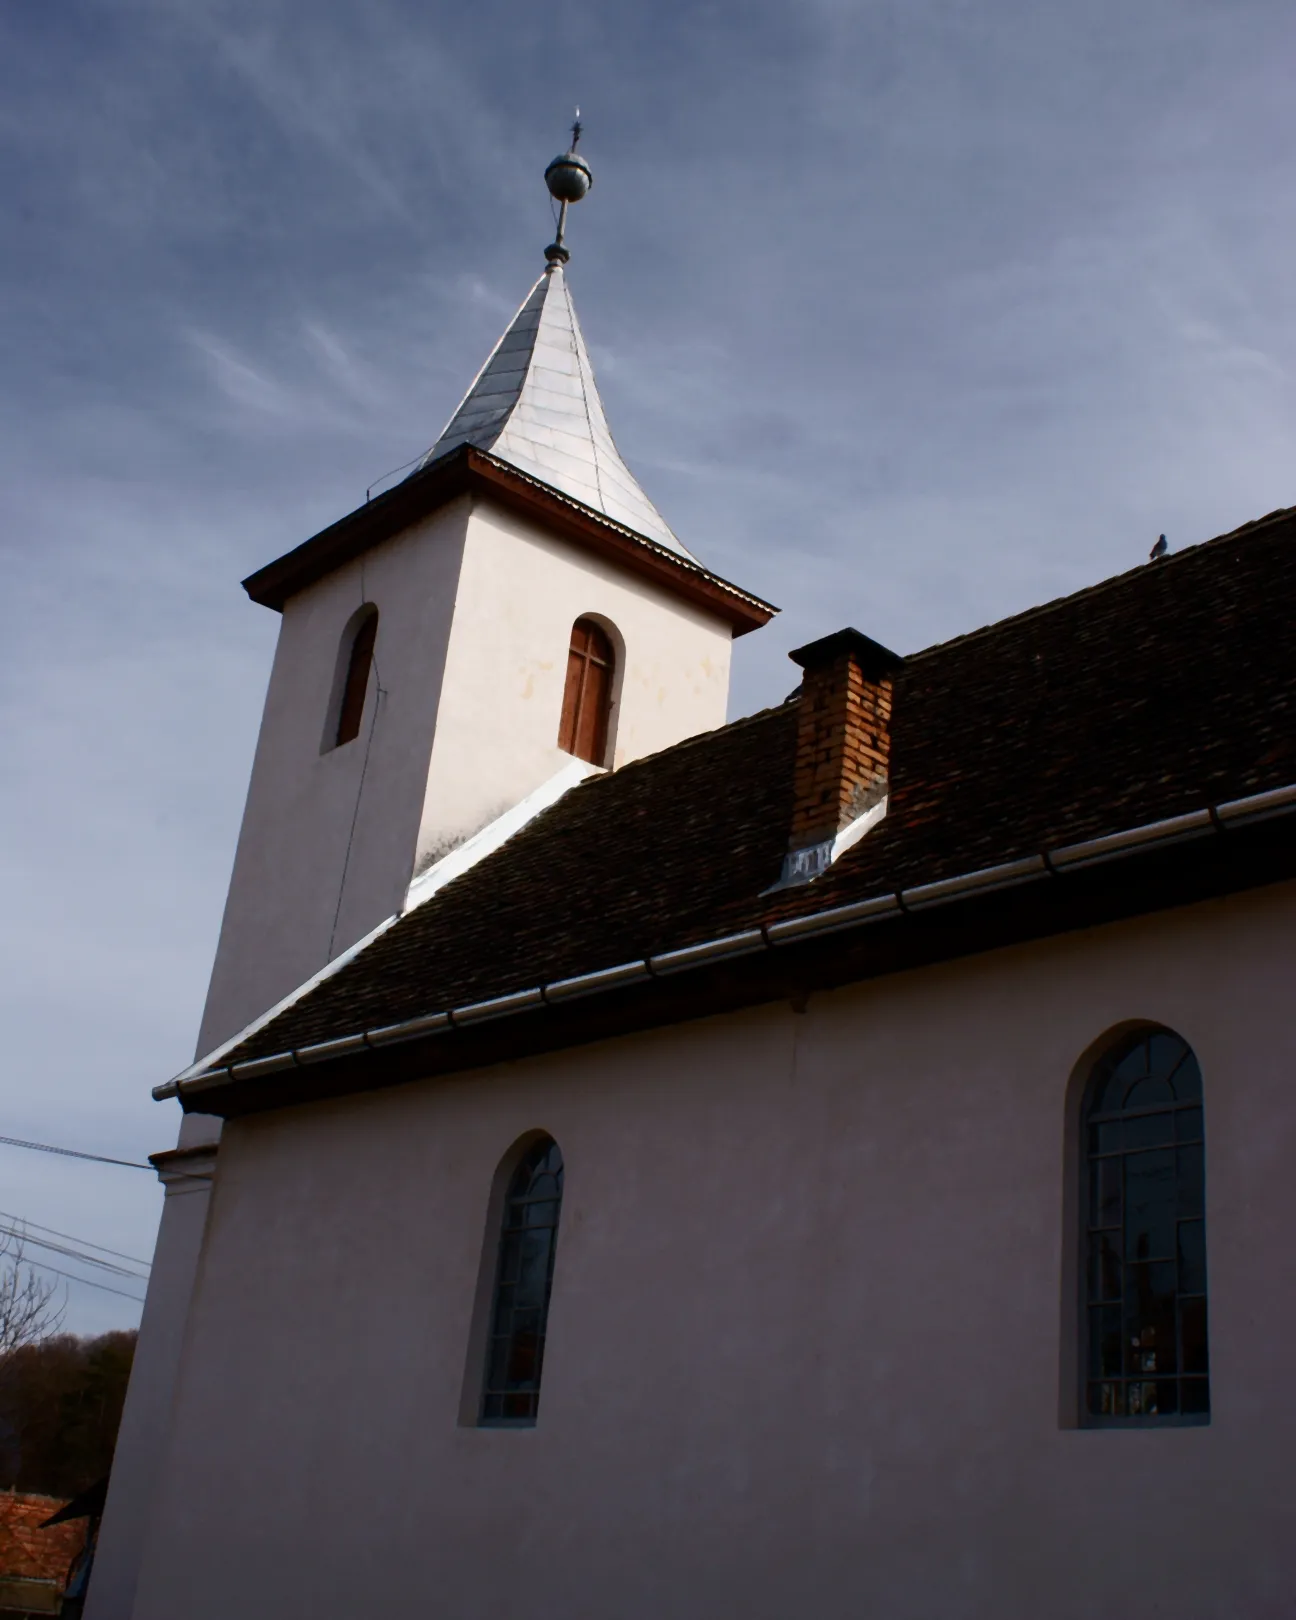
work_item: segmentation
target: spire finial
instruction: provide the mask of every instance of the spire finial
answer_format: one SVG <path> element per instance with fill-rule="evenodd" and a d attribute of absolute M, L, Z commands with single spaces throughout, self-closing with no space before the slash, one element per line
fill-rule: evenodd
<path fill-rule="evenodd" d="M 577 106 L 572 127 L 571 145 L 567 152 L 554 158 L 545 169 L 545 179 L 549 192 L 560 204 L 556 238 L 544 251 L 548 271 L 567 263 L 570 255 L 564 244 L 567 209 L 569 204 L 582 200 L 592 185 L 592 171 L 576 150 L 582 133 L 580 110 Z"/>

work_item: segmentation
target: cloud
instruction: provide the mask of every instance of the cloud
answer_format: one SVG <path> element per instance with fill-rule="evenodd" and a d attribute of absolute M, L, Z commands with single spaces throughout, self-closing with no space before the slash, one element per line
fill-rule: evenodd
<path fill-rule="evenodd" d="M 786 649 L 848 621 L 907 651 L 1134 564 L 1163 530 L 1178 547 L 1291 501 L 1296 313 L 1289 286 L 1296 236 L 1286 199 L 1296 119 L 1286 73 L 1296 25 L 1281 0 L 1038 7 L 1023 0 L 823 0 L 731 6 L 370 0 L 77 0 L 72 28 L 65 8 L 12 7 L 0 14 L 0 184 L 11 226 L 0 271 L 0 542 L 6 566 L 0 704 L 13 789 L 0 804 L 0 848 L 10 899 L 2 1004 L 16 1086 L 5 1132 L 139 1156 L 168 1142 L 176 1122 L 146 1094 L 191 1055 L 275 635 L 275 617 L 246 603 L 236 581 L 361 502 L 373 481 L 431 444 L 539 270 L 553 224 L 540 175 L 579 99 L 596 187 L 570 220 L 571 280 L 618 445 L 686 543 L 711 567 L 784 605 L 784 617 L 736 646 L 734 713 L 780 698 L 790 686 Z M 146 1251 L 158 1201 L 145 1176 L 32 1162 L 5 1207 L 133 1252 Z M 73 1321 L 104 1322 L 103 1299 Z"/>

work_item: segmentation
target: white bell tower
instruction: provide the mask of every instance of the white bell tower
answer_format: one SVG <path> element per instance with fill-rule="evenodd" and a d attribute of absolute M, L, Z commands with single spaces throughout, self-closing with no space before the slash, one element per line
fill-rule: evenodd
<path fill-rule="evenodd" d="M 609 431 L 564 274 L 566 211 L 591 185 L 574 127 L 572 148 L 549 164 L 545 180 L 561 206 L 558 237 L 545 251 L 546 267 L 442 434 L 411 476 L 244 581 L 250 598 L 283 616 L 199 1041 L 199 1057 L 235 1035 L 403 905 L 412 877 L 531 794 L 663 748 L 725 722 L 731 639 L 767 622 L 774 609 L 707 571 L 683 548 L 622 461 Z M 155 1157 L 167 1195 L 99 1544 L 87 1620 L 128 1620 L 152 1508 L 219 1143 L 219 1120 L 187 1114 L 177 1150 Z"/>
<path fill-rule="evenodd" d="M 577 754 L 606 769 L 725 723 L 732 637 L 765 623 L 773 609 L 704 569 L 681 544 L 623 462 L 610 433 L 565 275 L 567 207 L 587 194 L 592 175 L 577 150 L 578 122 L 570 150 L 548 165 L 546 181 L 561 210 L 557 238 L 545 251 L 546 266 L 436 443 L 406 480 L 245 581 L 251 598 L 282 613 L 282 623 L 199 1045 L 200 1055 L 239 1031 L 402 906 L 411 878 L 555 777 Z"/>

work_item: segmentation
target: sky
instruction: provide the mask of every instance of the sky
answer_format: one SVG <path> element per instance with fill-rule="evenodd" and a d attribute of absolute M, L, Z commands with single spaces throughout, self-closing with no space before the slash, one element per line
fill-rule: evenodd
<path fill-rule="evenodd" d="M 364 501 L 366 488 L 431 445 L 535 276 L 553 227 L 541 176 L 579 102 L 595 188 L 569 221 L 570 281 L 619 448 L 676 533 L 707 566 L 783 607 L 778 620 L 736 645 L 732 715 L 778 701 L 797 680 L 787 650 L 848 623 L 906 653 L 1141 564 L 1161 531 L 1176 550 L 1296 501 L 1295 13 L 1288 0 L 729 0 L 721 5 L 573 0 L 66 0 L 0 8 L 0 468 L 3 941 L 0 1133 L 132 1160 L 172 1144 L 179 1115 L 148 1092 L 191 1060 L 278 621 L 239 590 L 240 578 Z M 0 1210 L 147 1260 L 161 1203 L 151 1173 L 0 1147 Z M 136 1301 L 68 1282 L 65 1326 L 84 1333 L 134 1323 Z"/>

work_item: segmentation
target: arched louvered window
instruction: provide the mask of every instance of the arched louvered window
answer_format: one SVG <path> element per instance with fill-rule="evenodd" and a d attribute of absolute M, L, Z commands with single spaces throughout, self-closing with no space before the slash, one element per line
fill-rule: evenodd
<path fill-rule="evenodd" d="M 514 1171 L 507 1190 L 492 1306 L 480 1422 L 484 1424 L 533 1424 L 536 1420 L 563 1187 L 563 1159 L 557 1143 L 545 1136 L 532 1145 Z"/>
<path fill-rule="evenodd" d="M 348 627 L 351 637 L 349 649 L 343 649 L 347 662 L 340 698 L 334 746 L 339 746 L 353 740 L 359 733 L 363 714 L 378 625 L 378 609 L 368 605 Z"/>
<path fill-rule="evenodd" d="M 559 748 L 597 765 L 605 764 L 615 664 L 615 655 L 611 639 L 603 628 L 591 619 L 579 618 L 572 627 L 559 736 Z"/>
<path fill-rule="evenodd" d="M 1203 1104 L 1201 1072 L 1192 1050 L 1182 1038 L 1167 1029 L 1146 1029 L 1123 1038 L 1098 1061 L 1085 1098 L 1083 1133 L 1086 1176 L 1085 1269 L 1086 1340 L 1084 1421 L 1092 1424 L 1140 1425 L 1168 1421 L 1203 1423 L 1209 1416 Z"/>

